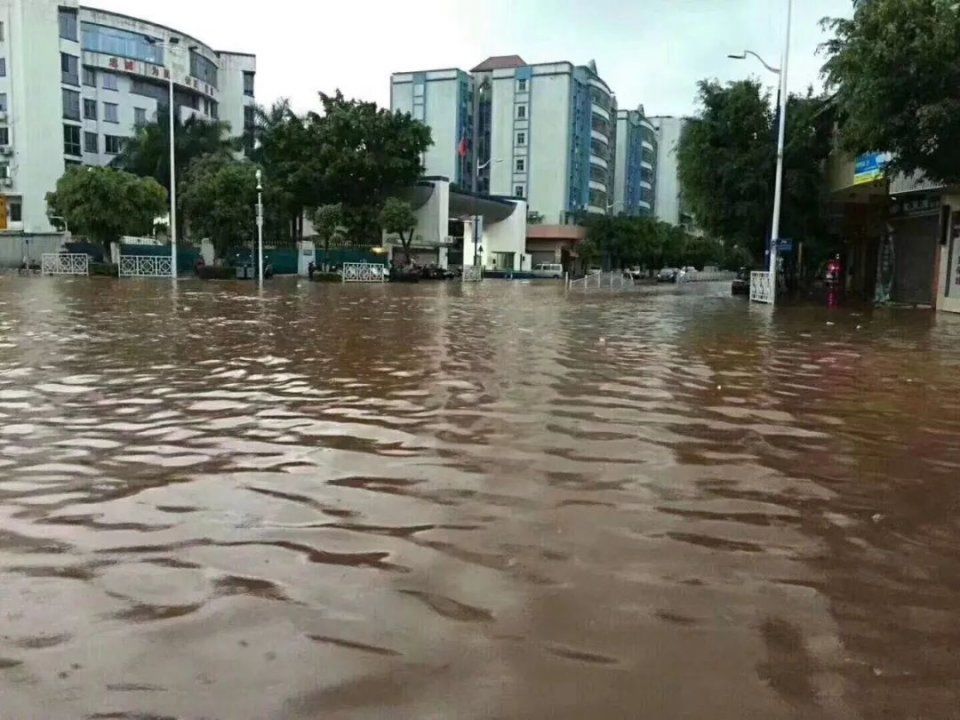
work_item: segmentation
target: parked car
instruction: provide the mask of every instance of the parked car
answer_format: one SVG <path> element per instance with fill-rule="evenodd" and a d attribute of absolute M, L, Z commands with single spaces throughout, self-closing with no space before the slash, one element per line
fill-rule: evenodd
<path fill-rule="evenodd" d="M 750 291 L 750 282 L 751 272 L 749 268 L 743 267 L 738 270 L 735 278 L 732 282 L 731 290 L 733 295 L 749 295 Z"/>
<path fill-rule="evenodd" d="M 535 278 L 539 278 L 562 279 L 564 273 L 563 266 L 559 264 L 544 263 L 534 266 L 532 273 Z"/>
<path fill-rule="evenodd" d="M 678 282 L 680 270 L 677 268 L 662 268 L 657 276 L 657 283 L 674 283 Z"/>

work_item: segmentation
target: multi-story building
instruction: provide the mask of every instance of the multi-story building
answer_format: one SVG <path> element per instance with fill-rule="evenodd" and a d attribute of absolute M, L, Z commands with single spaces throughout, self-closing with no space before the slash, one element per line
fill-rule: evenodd
<path fill-rule="evenodd" d="M 652 215 L 654 211 L 658 138 L 656 130 L 646 117 L 642 105 L 636 110 L 618 110 L 617 117 L 616 166 L 612 202 L 614 212 L 630 215 Z"/>
<path fill-rule="evenodd" d="M 681 226 L 693 230 L 694 220 L 685 204 L 679 174 L 678 150 L 683 131 L 689 119 L 669 116 L 651 117 L 650 122 L 656 129 L 658 138 L 655 191 L 655 214 L 657 219 L 675 226 Z"/>
<path fill-rule="evenodd" d="M 184 33 L 149 21 L 77 5 L 77 0 L 0 0 L 0 193 L 7 199 L 7 224 L 0 231 L 29 234 L 51 232 L 45 198 L 70 165 L 106 166 L 142 124 L 167 117 L 169 107 L 169 83 L 174 82 L 174 107 L 182 121 L 192 116 L 229 122 L 232 134 L 239 136 L 254 124 L 256 59 L 252 55 L 219 51 Z"/>
<path fill-rule="evenodd" d="M 612 209 L 616 175 L 617 111 L 616 95 L 600 76 L 594 63 L 579 67 L 567 62 L 528 64 L 518 56 L 491 57 L 469 72 L 453 69 L 398 73 L 391 77 L 391 106 L 394 111 L 409 113 L 432 128 L 434 145 L 425 155 L 426 174 L 447 177 L 463 187 L 485 194 L 525 198 L 531 212 L 540 215 L 546 224 L 565 224 L 581 211 L 607 213 Z"/>

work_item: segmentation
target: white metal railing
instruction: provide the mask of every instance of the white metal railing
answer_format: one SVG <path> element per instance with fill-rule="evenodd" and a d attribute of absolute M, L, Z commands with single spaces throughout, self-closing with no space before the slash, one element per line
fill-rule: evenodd
<path fill-rule="evenodd" d="M 750 295 L 751 302 L 773 304 L 775 299 L 775 290 L 770 272 L 751 272 Z"/>
<path fill-rule="evenodd" d="M 621 291 L 634 288 L 635 282 L 630 274 L 622 271 L 611 271 L 591 274 L 579 279 L 570 282 L 568 287 L 572 290 L 586 291 L 591 290 L 600 290 Z"/>
<path fill-rule="evenodd" d="M 41 260 L 41 270 L 43 275 L 89 275 L 89 256 L 84 253 L 43 253 Z"/>
<path fill-rule="evenodd" d="M 172 278 L 172 258 L 168 256 L 120 255 L 119 259 L 118 272 L 119 277 Z"/>
<path fill-rule="evenodd" d="M 344 263 L 342 267 L 342 271 L 341 275 L 343 283 L 384 283 L 388 278 L 388 271 L 385 265 L 369 263 Z"/>
<path fill-rule="evenodd" d="M 480 282 L 483 278 L 483 270 L 482 266 L 465 266 L 463 269 L 462 282 Z"/>

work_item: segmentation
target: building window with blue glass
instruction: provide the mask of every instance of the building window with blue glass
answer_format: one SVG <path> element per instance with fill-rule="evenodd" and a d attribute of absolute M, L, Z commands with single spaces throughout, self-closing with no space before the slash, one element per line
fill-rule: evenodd
<path fill-rule="evenodd" d="M 148 38 L 144 35 L 120 29 L 108 27 L 88 22 L 81 23 L 82 50 L 132 59 L 157 65 L 164 65 L 164 54 L 162 46 L 158 45 L 156 40 Z"/>
<path fill-rule="evenodd" d="M 190 75 L 195 78 L 215 88 L 218 87 L 218 69 L 215 63 L 194 50 L 190 50 Z"/>

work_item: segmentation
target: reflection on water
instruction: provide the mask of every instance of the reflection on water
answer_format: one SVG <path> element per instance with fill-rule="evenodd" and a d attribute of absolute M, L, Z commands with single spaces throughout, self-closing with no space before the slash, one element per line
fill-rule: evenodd
<path fill-rule="evenodd" d="M 251 285 L 20 279 L 0 279 L 0 712 L 4 718 L 799 718 L 949 718 L 960 704 L 960 318 L 896 311 L 859 315 L 840 308 L 752 308 L 720 286 L 655 290 L 630 296 L 565 298 L 557 286 L 511 284 L 344 287 L 278 281 L 259 296 Z"/>

